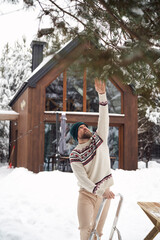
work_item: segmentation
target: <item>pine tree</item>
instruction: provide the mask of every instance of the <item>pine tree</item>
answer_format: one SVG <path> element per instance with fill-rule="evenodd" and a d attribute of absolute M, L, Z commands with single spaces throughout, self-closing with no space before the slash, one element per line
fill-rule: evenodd
<path fill-rule="evenodd" d="M 10 47 L 7 43 L 2 51 L 2 56 L 0 60 L 0 109 L 7 110 L 11 109 L 10 108 L 8 104 L 13 97 L 16 92 L 27 78 L 28 78 L 31 72 L 31 49 L 27 49 L 26 42 L 25 38 L 23 38 L 21 43 L 17 42 L 15 43 L 14 47 Z M 7 160 L 8 156 L 9 133 L 9 121 L 1 121 L 0 124 L 0 161 L 5 160 Z"/>

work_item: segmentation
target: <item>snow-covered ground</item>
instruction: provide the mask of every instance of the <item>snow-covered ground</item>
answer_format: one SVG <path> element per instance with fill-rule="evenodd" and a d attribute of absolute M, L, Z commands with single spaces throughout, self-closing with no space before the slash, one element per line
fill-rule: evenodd
<path fill-rule="evenodd" d="M 65 173 L 57 171 L 49 172 L 42 172 L 35 174 L 23 168 L 9 169 L 7 165 L 0 165 L 0 240 L 79 240 L 79 234 L 76 210 L 78 191 L 77 181 L 72 173 Z M 118 227 L 122 236 L 122 240 L 142 240 L 152 228 L 154 226 L 149 219 L 137 204 L 137 201 L 160 201 L 160 164 L 150 161 L 148 170 L 145 168 L 145 164 L 141 162 L 138 167 L 142 169 L 134 171 L 113 170 L 113 173 L 115 184 L 112 190 L 116 193 L 121 193 L 124 198 L 120 216 L 118 222 Z M 117 196 L 112 202 L 107 220 L 104 229 L 104 235 L 101 240 L 108 240 L 117 204 L 119 200 Z M 160 239 L 160 235 L 159 233 L 155 239 L 156 240 Z M 116 233 L 113 239 L 118 239 Z"/>

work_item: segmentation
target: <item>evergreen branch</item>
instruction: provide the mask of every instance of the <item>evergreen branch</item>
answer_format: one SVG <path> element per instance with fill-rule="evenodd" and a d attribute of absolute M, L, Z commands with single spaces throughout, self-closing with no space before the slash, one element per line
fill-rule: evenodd
<path fill-rule="evenodd" d="M 131 39 L 136 39 L 140 41 L 144 41 L 145 40 L 142 38 L 134 32 L 134 31 L 127 27 L 125 23 L 112 12 L 112 11 L 104 0 L 99 0 L 99 1 L 106 10 L 108 14 L 113 18 L 111 19 L 114 19 L 118 25 L 130 35 Z M 145 41 L 147 43 L 152 46 L 152 45 L 159 46 L 160 46 L 159 44 L 155 44 L 149 41 Z"/>
<path fill-rule="evenodd" d="M 123 30 L 129 34 L 131 38 L 135 39 L 140 40 L 138 35 L 129 29 L 124 23 L 124 22 L 115 15 L 108 6 L 106 2 L 103 0 L 99 0 L 99 1 L 106 10 L 108 14 L 113 18 L 111 19 L 114 19 L 118 25 L 120 25 Z"/>

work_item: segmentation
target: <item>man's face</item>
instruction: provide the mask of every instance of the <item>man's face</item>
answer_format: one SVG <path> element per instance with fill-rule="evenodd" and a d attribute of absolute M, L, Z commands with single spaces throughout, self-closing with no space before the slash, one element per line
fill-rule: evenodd
<path fill-rule="evenodd" d="M 92 138 L 92 134 L 88 128 L 83 124 L 84 125 L 80 125 L 78 129 L 78 139 L 90 139 L 91 136 Z"/>

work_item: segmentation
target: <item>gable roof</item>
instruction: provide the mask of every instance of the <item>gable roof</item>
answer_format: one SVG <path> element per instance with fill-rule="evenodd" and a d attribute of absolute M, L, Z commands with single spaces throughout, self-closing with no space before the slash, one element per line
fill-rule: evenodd
<path fill-rule="evenodd" d="M 80 37 L 76 37 L 76 38 L 72 40 L 65 44 L 62 48 L 52 55 L 49 56 L 45 58 L 44 59 L 39 65 L 31 74 L 30 76 L 21 86 L 12 99 L 9 103 L 9 106 L 12 106 L 18 99 L 22 94 L 28 87 L 35 88 L 38 81 L 40 81 L 42 77 L 43 77 L 53 68 L 64 58 L 71 52 L 79 45 L 85 41 L 84 39 Z M 135 90 L 130 84 L 128 85 L 132 91 L 133 94 L 135 94 Z M 92 41 L 89 42 L 92 43 Z"/>
<path fill-rule="evenodd" d="M 82 39 L 77 37 L 76 38 L 69 42 L 67 44 L 54 54 L 45 58 L 41 63 L 31 74 L 28 80 L 24 82 L 20 88 L 14 96 L 12 100 L 10 101 L 9 106 L 12 106 L 22 94 L 28 87 L 36 87 L 37 82 L 43 77 L 54 67 L 66 56 L 73 50 L 81 43 L 82 43 Z"/>

